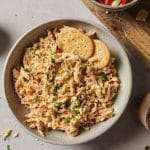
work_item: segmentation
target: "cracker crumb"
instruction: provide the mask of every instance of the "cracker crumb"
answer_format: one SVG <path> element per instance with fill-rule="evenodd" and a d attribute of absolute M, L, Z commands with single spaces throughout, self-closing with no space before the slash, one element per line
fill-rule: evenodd
<path fill-rule="evenodd" d="M 90 31 L 84 34 L 86 34 L 86 35 L 92 38 L 94 38 L 96 36 L 96 32 L 94 31 Z"/>
<path fill-rule="evenodd" d="M 15 138 L 19 136 L 19 133 L 17 132 L 13 134 L 13 135 L 11 136 Z"/>
<path fill-rule="evenodd" d="M 36 138 L 35 140 L 38 141 L 40 140 Z"/>
<path fill-rule="evenodd" d="M 106 14 L 109 14 L 109 11 L 105 11 Z"/>

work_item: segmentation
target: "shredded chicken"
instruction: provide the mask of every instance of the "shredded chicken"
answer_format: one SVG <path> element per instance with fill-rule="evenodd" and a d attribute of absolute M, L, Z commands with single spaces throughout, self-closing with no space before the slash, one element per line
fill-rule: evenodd
<path fill-rule="evenodd" d="M 116 69 L 114 63 L 114 58 L 111 58 L 109 63 L 105 68 L 101 69 L 94 65 L 93 61 L 87 61 L 83 62 L 78 56 L 72 53 L 61 52 L 58 48 L 52 32 L 49 31 L 47 36 L 45 38 L 41 38 L 39 42 L 34 43 L 32 47 L 27 48 L 23 60 L 23 65 L 14 68 L 13 73 L 15 89 L 20 99 L 22 104 L 26 107 L 28 111 L 25 122 L 28 123 L 30 128 L 36 128 L 40 135 L 44 136 L 48 128 L 55 130 L 61 130 L 73 136 L 77 136 L 80 132 L 80 128 L 87 129 L 92 125 L 110 118 L 114 116 L 113 101 L 119 87 L 119 80 Z"/>

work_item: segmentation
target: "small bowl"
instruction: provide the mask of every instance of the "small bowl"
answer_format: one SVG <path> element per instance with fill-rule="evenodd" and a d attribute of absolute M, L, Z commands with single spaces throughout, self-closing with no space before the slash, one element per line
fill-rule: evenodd
<path fill-rule="evenodd" d="M 100 3 L 95 0 L 90 0 L 90 1 L 101 9 L 107 11 L 115 12 L 116 11 L 122 11 L 131 7 L 137 4 L 140 0 L 133 0 L 130 2 L 124 5 L 120 6 L 115 6 L 107 5 Z"/>
<path fill-rule="evenodd" d="M 39 138 L 44 141 L 54 144 L 66 145 L 83 143 L 93 139 L 101 135 L 109 129 L 119 118 L 125 109 L 127 104 L 129 100 L 132 89 L 132 78 L 131 67 L 127 55 L 124 50 L 120 43 L 115 39 L 113 35 L 109 33 L 106 29 L 101 26 L 96 24 L 89 21 L 78 20 L 68 19 L 58 20 L 49 22 L 39 26 L 28 32 L 21 37 L 14 45 L 10 51 L 5 64 L 3 76 L 3 84 L 4 90 L 8 105 L 16 119 L 22 126 L 25 129 L 30 133 L 37 138 Z M 96 32 L 99 39 L 105 42 L 109 48 L 111 53 L 117 60 L 117 64 L 118 74 L 121 81 L 121 85 L 116 98 L 115 99 L 114 107 L 116 115 L 112 118 L 104 122 L 93 125 L 89 131 L 82 131 L 81 134 L 76 137 L 72 137 L 63 132 L 59 131 L 49 131 L 45 137 L 41 137 L 34 129 L 30 129 L 24 122 L 27 111 L 25 107 L 21 104 L 19 99 L 15 91 L 13 83 L 12 70 L 14 67 L 21 63 L 24 53 L 25 48 L 31 45 L 33 42 L 38 41 L 39 37 L 47 35 L 47 29 L 53 29 L 56 27 L 61 27 L 64 25 L 72 26 L 83 29 L 87 31 L 91 30 Z"/>

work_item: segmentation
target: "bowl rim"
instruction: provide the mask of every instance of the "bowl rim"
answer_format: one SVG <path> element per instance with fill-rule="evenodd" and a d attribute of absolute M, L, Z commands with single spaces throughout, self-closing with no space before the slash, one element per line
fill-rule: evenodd
<path fill-rule="evenodd" d="M 21 36 L 18 39 L 13 45 L 8 54 L 5 61 L 2 77 L 2 87 L 4 94 L 5 99 L 6 99 L 9 110 L 10 110 L 13 117 L 18 123 L 23 130 L 24 131 L 25 131 L 34 137 L 39 139 L 44 142 L 51 144 L 60 145 L 73 145 L 85 143 L 95 139 L 103 134 L 111 128 L 119 119 L 123 113 L 126 108 L 129 101 L 131 97 L 133 85 L 133 79 L 131 65 L 130 61 L 127 54 L 125 50 L 118 40 L 105 28 L 101 25 L 97 23 L 94 21 L 86 19 L 80 18 L 75 19 L 73 18 L 60 18 L 62 19 L 58 19 L 47 21 L 28 30 Z M 128 92 L 126 98 L 127 99 L 125 103 L 124 102 L 124 106 L 122 109 L 118 114 L 116 118 L 108 127 L 109 128 L 104 129 L 101 133 L 91 137 L 89 137 L 85 140 L 83 139 L 82 141 L 70 143 L 65 143 L 61 142 L 61 143 L 57 141 L 51 141 L 40 136 L 36 134 L 35 134 L 28 129 L 30 128 L 25 127 L 22 123 L 16 116 L 10 106 L 10 104 L 7 99 L 5 85 L 5 79 L 6 69 L 8 64 L 9 58 L 10 60 L 11 55 L 15 48 L 23 38 L 33 31 L 41 27 L 46 24 L 53 23 L 51 22 L 63 21 L 61 20 L 66 21 L 73 21 L 80 22 L 88 24 L 92 26 L 94 26 L 99 29 L 101 29 L 105 32 L 106 32 L 113 38 L 114 38 L 119 45 L 122 49 L 122 52 L 126 58 L 126 65 L 128 66 L 129 74 L 129 79 L 130 81 L 128 87 Z"/>
<path fill-rule="evenodd" d="M 115 6 L 107 5 L 100 3 L 95 0 L 90 0 L 90 1 L 99 7 L 101 7 L 105 9 L 111 10 L 115 10 L 122 9 L 134 6 L 134 5 L 140 1 L 141 0 L 133 0 L 130 2 L 124 5 L 119 6 Z"/>

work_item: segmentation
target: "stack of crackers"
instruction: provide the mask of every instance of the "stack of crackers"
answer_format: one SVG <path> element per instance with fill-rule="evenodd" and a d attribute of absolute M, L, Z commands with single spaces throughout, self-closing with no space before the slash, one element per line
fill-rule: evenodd
<path fill-rule="evenodd" d="M 66 26 L 65 26 L 59 30 L 61 31 L 56 34 L 56 39 L 59 50 L 60 49 L 65 52 L 77 54 L 83 61 L 92 61 L 99 67 L 97 68 L 102 68 L 106 66 L 109 62 L 110 58 L 110 53 L 108 47 L 103 42 L 98 39 L 94 38 L 95 37 L 91 35 L 95 33 L 94 32 L 90 33 L 87 33 L 83 32 L 83 30 L 72 27 Z"/>

